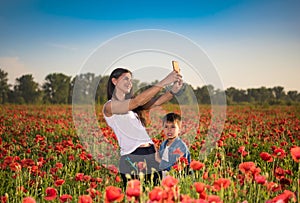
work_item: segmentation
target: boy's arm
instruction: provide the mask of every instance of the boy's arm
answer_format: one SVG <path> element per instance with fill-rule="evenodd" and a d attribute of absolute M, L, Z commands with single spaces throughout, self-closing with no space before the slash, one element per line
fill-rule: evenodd
<path fill-rule="evenodd" d="M 155 154 L 155 160 L 159 163 L 161 163 L 162 160 L 160 156 L 159 151 L 156 151 Z"/>

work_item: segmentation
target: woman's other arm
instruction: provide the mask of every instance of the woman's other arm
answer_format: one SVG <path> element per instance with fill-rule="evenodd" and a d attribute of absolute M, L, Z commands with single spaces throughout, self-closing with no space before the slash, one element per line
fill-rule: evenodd
<path fill-rule="evenodd" d="M 165 92 L 164 94 L 156 98 L 153 98 L 147 103 L 143 106 L 145 110 L 146 109 L 150 109 L 161 105 L 171 100 L 177 92 L 179 92 L 183 85 L 183 83 L 181 79 L 179 82 L 175 82 L 170 91 Z"/>

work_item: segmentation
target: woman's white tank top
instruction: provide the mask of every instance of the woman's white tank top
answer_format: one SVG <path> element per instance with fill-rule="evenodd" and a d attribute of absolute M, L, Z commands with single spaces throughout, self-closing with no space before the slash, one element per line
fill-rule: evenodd
<path fill-rule="evenodd" d="M 117 137 L 120 148 L 120 152 L 121 156 L 124 155 L 129 154 L 132 152 L 141 145 L 144 144 L 149 143 L 153 144 L 153 143 L 147 132 L 145 128 L 137 117 L 137 115 L 132 111 L 128 111 L 128 113 L 124 114 L 114 114 L 110 117 L 106 117 L 103 113 L 105 119 L 107 123 L 112 129 Z"/>

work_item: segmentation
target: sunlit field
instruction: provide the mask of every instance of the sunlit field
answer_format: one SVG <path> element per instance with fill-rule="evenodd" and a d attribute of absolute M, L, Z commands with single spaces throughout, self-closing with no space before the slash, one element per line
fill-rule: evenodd
<path fill-rule="evenodd" d="M 191 203 L 196 202 L 223 203 L 232 202 L 236 203 L 269 202 L 299 202 L 300 176 L 300 108 L 295 106 L 275 106 L 265 107 L 243 106 L 227 106 L 226 120 L 223 130 L 218 140 L 213 143 L 214 147 L 206 157 L 200 159 L 210 125 L 211 110 L 209 106 L 199 106 L 200 116 L 196 114 L 183 121 L 183 133 L 189 137 L 188 144 L 192 155 L 191 172 L 187 175 L 182 172 L 186 162 L 182 159 L 178 160 L 178 164 L 171 170 L 170 174 L 161 181 L 161 185 L 155 186 L 135 180 L 129 181 L 126 191 L 122 186 L 121 178 L 118 174 L 118 166 L 110 164 L 106 165 L 102 163 L 86 149 L 78 137 L 73 122 L 71 105 L 55 106 L 1 105 L 0 110 L 0 180 L 0 202 L 30 203 L 35 202 L 142 202 L 157 203 L 182 202 Z M 149 133 L 158 148 L 163 138 L 162 128 L 159 115 L 149 115 L 150 121 L 148 128 Z M 116 139 L 112 131 L 106 125 L 101 114 L 101 107 L 98 106 L 98 113 L 100 136 L 105 136 L 106 140 L 117 151 L 118 149 Z M 165 105 L 163 113 L 172 110 L 178 111 L 178 107 L 171 105 Z"/>

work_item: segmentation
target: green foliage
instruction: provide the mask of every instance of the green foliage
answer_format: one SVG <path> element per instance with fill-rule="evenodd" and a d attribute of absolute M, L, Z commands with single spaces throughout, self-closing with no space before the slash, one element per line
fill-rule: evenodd
<path fill-rule="evenodd" d="M 10 84 L 9 86 L 8 82 L 8 77 L 7 79 L 8 73 L 0 69 L 0 103 L 3 104 L 7 102 L 8 102 L 8 97 Z"/>
<path fill-rule="evenodd" d="M 60 73 L 54 73 L 46 76 L 45 80 L 46 82 L 44 83 L 42 87 L 43 89 L 44 95 L 43 99 L 44 103 L 61 104 L 66 104 L 68 101 L 68 97 L 67 97 L 70 91 L 70 82 L 71 78 L 70 77 Z"/>
<path fill-rule="evenodd" d="M 14 86 L 13 97 L 13 101 L 16 103 L 34 104 L 40 102 L 42 93 L 41 92 L 39 88 L 39 84 L 35 82 L 34 81 L 33 76 L 30 74 L 26 74 L 28 75 L 24 75 L 19 78 L 16 79 L 16 85 Z"/>
<path fill-rule="evenodd" d="M 75 101 L 77 103 L 94 103 L 103 104 L 107 101 L 106 94 L 106 86 L 109 76 L 97 76 L 93 73 L 83 73 L 74 77 L 72 80 L 70 76 L 59 73 L 51 73 L 45 77 L 45 82 L 40 90 L 39 84 L 33 81 L 32 75 L 24 75 L 16 79 L 16 84 L 11 90 L 8 84 L 7 73 L 0 69 L 0 103 L 34 104 L 38 103 L 51 104 L 70 104 Z M 214 104 L 223 105 L 227 103 L 229 105 L 243 104 L 260 105 L 298 105 L 300 102 L 300 94 L 296 90 L 285 92 L 283 87 L 279 86 L 276 86 L 272 88 L 267 88 L 263 86 L 259 88 L 249 88 L 246 90 L 230 87 L 225 90 L 226 91 L 217 89 L 211 84 L 205 85 L 201 87 L 194 87 L 189 84 L 186 84 L 187 88 L 182 95 L 172 99 L 170 103 L 177 104 Z M 133 80 L 133 88 L 135 93 L 138 93 L 148 88 L 157 83 L 157 80 L 150 83 L 142 82 L 138 80 Z M 226 97 L 226 101 L 224 101 L 224 94 Z"/>

